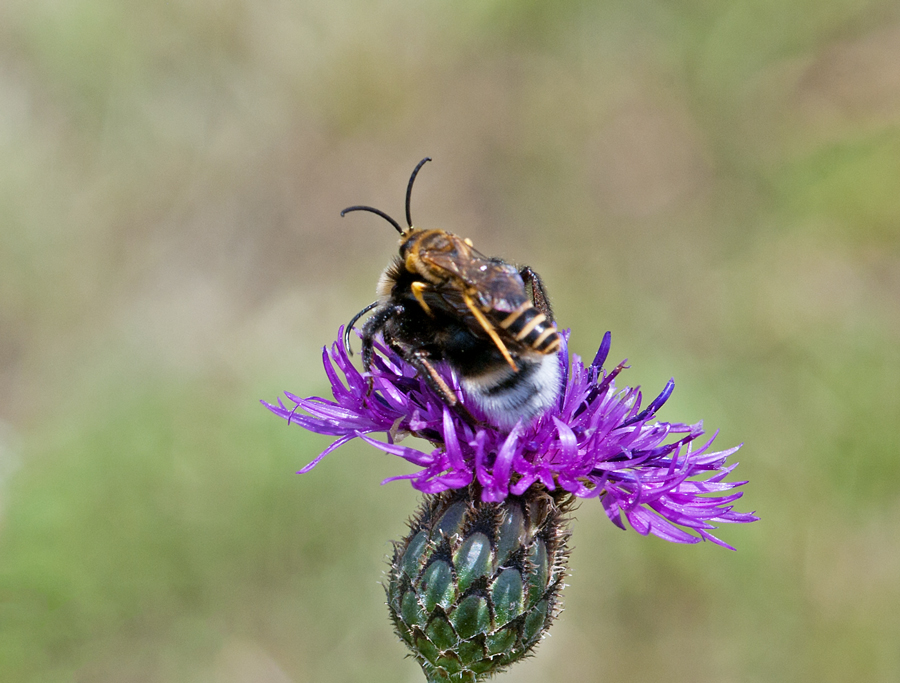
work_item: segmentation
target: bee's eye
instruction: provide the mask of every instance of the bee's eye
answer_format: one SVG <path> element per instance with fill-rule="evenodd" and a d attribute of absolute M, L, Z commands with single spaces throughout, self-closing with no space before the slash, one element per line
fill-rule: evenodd
<path fill-rule="evenodd" d="M 400 245 L 399 252 L 401 257 L 405 258 L 410 249 L 411 245 L 413 241 L 412 239 L 408 239 L 403 241 Z"/>

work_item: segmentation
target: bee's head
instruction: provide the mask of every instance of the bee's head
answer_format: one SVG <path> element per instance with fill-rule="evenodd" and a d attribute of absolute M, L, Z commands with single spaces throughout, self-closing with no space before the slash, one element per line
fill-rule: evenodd
<path fill-rule="evenodd" d="M 409 272 L 417 273 L 427 280 L 435 284 L 444 282 L 449 278 L 458 277 L 459 273 L 456 264 L 467 262 L 471 257 L 473 246 L 471 240 L 437 229 L 426 229 L 411 228 L 400 240 L 400 258 Z"/>
<path fill-rule="evenodd" d="M 403 229 L 397 221 L 383 211 L 370 206 L 361 205 L 348 207 L 341 212 L 342 216 L 351 211 L 366 211 L 376 214 L 388 221 L 400 234 L 399 247 L 399 256 L 408 271 L 419 275 L 432 282 L 441 282 L 448 277 L 447 269 L 436 264 L 429 256 L 442 257 L 443 261 L 459 258 L 472 247 L 472 242 L 438 229 L 425 230 L 413 226 L 410 207 L 412 190 L 416 176 L 425 163 L 431 160 L 429 156 L 420 161 L 413 171 L 408 184 L 405 204 L 407 228 Z"/>
<path fill-rule="evenodd" d="M 427 231 L 413 226 L 402 232 L 399 241 L 399 254 L 401 259 L 405 261 L 411 253 L 419 252 L 422 248 L 423 239 L 432 231 Z"/>

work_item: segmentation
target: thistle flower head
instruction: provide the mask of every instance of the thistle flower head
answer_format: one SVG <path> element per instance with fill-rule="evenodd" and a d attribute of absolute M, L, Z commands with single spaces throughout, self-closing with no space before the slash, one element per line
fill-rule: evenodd
<path fill-rule="evenodd" d="M 586 367 L 576 354 L 570 357 L 565 343 L 559 354 L 563 384 L 558 401 L 544 414 L 527 424 L 521 421 L 508 430 L 482 423 L 472 424 L 444 402 L 399 355 L 379 344 L 368 377 L 353 365 L 339 333 L 330 350 L 323 348 L 323 361 L 334 399 L 285 395 L 291 405 L 263 403 L 274 413 L 313 432 L 339 438 L 300 472 L 305 474 L 336 448 L 357 437 L 420 468 L 418 472 L 385 480 L 408 479 L 415 488 L 429 495 L 478 483 L 483 503 L 502 502 L 510 496 L 521 496 L 533 485 L 583 498 L 599 498 L 610 520 L 624 530 L 626 521 L 642 535 L 652 534 L 672 542 L 693 543 L 703 539 L 731 548 L 711 533 L 718 523 L 755 522 L 754 514 L 734 511 L 733 504 L 743 494 L 732 490 L 745 483 L 724 481 L 737 464 L 726 465 L 726 459 L 740 447 L 712 451 L 714 436 L 702 442 L 702 422 L 687 424 L 656 421 L 656 416 L 675 388 L 671 379 L 657 397 L 643 408 L 641 388 L 616 388 L 616 379 L 626 367 L 623 362 L 609 370 L 604 368 L 612 336 L 607 332 L 593 361 Z M 471 413 L 480 418 L 477 407 L 467 400 L 451 370 L 444 368 L 444 378 Z M 430 452 L 398 444 L 406 434 L 421 437 L 434 445 Z M 371 437 L 384 432 L 386 442 Z"/>

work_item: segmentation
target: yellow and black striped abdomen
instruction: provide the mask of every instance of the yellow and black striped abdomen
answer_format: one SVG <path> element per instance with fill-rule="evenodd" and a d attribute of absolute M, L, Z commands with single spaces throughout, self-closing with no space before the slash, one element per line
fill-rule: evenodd
<path fill-rule="evenodd" d="M 531 301 L 526 301 L 515 310 L 508 314 L 497 311 L 492 312 L 499 327 L 521 344 L 543 354 L 549 354 L 558 351 L 561 341 L 559 334 L 554 323 L 535 308 Z"/>

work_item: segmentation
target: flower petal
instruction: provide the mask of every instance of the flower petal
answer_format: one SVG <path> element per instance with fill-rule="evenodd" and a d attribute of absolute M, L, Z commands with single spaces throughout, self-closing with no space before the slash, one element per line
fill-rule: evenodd
<path fill-rule="evenodd" d="M 716 434 L 696 447 L 704 433 L 702 423 L 690 424 L 655 421 L 655 417 L 674 392 L 674 379 L 642 410 L 640 387 L 617 389 L 615 380 L 627 367 L 625 360 L 607 372 L 603 367 L 611 348 L 611 335 L 607 332 L 591 364 L 586 367 L 578 356 L 568 354 L 568 331 L 564 331 L 558 357 L 563 376 L 560 397 L 545 414 L 528 423 L 521 420 L 507 431 L 481 422 L 473 425 L 452 408 L 401 357 L 376 340 L 370 371 L 364 375 L 353 365 L 339 333 L 337 341 L 321 353 L 334 400 L 285 394 L 293 409 L 279 399 L 276 404 L 262 403 L 274 414 L 307 430 L 339 438 L 300 472 L 308 472 L 329 453 L 356 437 L 385 452 L 402 458 L 422 469 L 414 473 L 390 478 L 384 481 L 407 480 L 418 490 L 429 493 L 467 486 L 477 478 L 485 501 L 502 501 L 509 495 L 521 495 L 532 486 L 563 490 L 581 498 L 599 498 L 611 522 L 625 529 L 625 518 L 638 533 L 655 535 L 672 542 L 693 543 L 704 539 L 730 548 L 710 533 L 716 523 L 750 523 L 758 518 L 752 513 L 740 513 L 731 508 L 742 494 L 733 490 L 745 483 L 724 481 L 736 465 L 726 461 L 740 446 L 721 451 L 711 451 Z M 466 407 L 478 417 L 478 408 L 469 404 L 456 376 L 449 368 L 438 366 L 438 371 Z M 427 453 L 395 443 L 408 433 L 430 441 L 435 449 Z M 387 442 L 369 437 L 369 433 L 384 432 Z"/>

